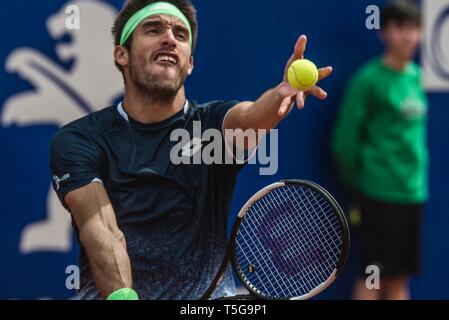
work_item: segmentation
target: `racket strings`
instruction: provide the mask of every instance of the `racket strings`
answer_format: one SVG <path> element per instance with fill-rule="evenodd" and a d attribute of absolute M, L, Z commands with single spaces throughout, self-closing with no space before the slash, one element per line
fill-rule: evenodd
<path fill-rule="evenodd" d="M 306 236 L 295 239 L 298 243 L 294 243 L 289 247 L 293 252 L 297 252 L 297 248 L 296 246 L 300 247 L 305 257 L 299 256 L 301 260 L 302 265 L 305 265 L 306 270 L 312 266 L 310 262 L 314 260 L 314 258 L 318 258 L 324 253 L 316 251 L 320 244 L 317 244 L 316 239 L 316 235 L 310 233 L 311 229 L 303 226 L 303 219 L 300 219 L 299 223 L 295 225 L 300 227 L 299 232 Z M 309 275 L 310 284 L 312 287 L 315 283 L 315 281 L 319 276 L 314 269 L 311 269 L 310 272 L 313 276 L 311 279 Z M 322 269 L 322 265 L 318 263 L 317 267 L 321 269 L 321 274 L 325 273 L 326 271 Z M 306 241 L 305 245 L 301 244 Z M 293 260 L 292 263 L 298 262 Z M 298 233 L 295 234 L 298 235 Z"/>
<path fill-rule="evenodd" d="M 292 283 L 294 284 L 285 283 L 285 281 L 281 281 L 284 283 L 279 283 L 278 279 L 284 279 L 281 277 L 276 277 L 272 279 L 277 279 L 273 282 L 276 286 L 284 288 L 284 289 L 290 287 L 288 286 L 295 285 L 297 290 L 298 288 L 297 284 Z M 274 262 L 278 267 L 278 270 L 280 265 L 281 269 L 282 270 L 288 270 L 290 273 L 292 270 L 292 268 L 284 262 L 279 261 L 279 259 L 275 259 Z M 275 245 L 272 249 L 280 251 L 284 248 L 285 243 L 281 240 L 282 241 L 278 241 L 276 247 Z M 303 286 L 307 286 L 307 283 L 312 283 L 312 279 L 310 279 L 306 274 L 306 279 L 300 279 L 300 281 Z M 282 232 L 282 235 L 285 235 L 285 232 Z M 270 279 L 267 279 L 263 281 L 266 281 Z"/>
<path fill-rule="evenodd" d="M 308 188 L 294 185 L 275 189 L 257 201 L 248 209 L 248 213 L 240 226 L 237 238 L 236 258 L 241 276 L 253 287 L 263 295 L 270 297 L 293 297 L 300 296 L 309 292 L 317 286 L 327 280 L 334 270 L 340 258 L 342 241 L 342 232 L 340 222 L 337 218 L 329 201 L 320 194 Z"/>
<path fill-rule="evenodd" d="M 341 229 L 338 221 L 336 215 L 327 216 L 323 216 L 327 219 L 320 219 L 319 224 L 320 222 L 321 226 L 319 226 L 317 220 L 312 218 L 311 216 L 307 217 L 307 211 L 305 211 L 306 215 L 306 221 L 311 221 L 314 226 L 313 230 L 318 230 L 322 232 L 319 234 L 317 239 L 325 240 L 327 241 L 321 241 L 321 245 L 327 246 L 327 250 L 323 253 L 329 253 L 334 254 L 333 258 L 337 258 L 337 256 L 334 249 L 335 247 L 339 248 L 341 245 Z M 307 189 L 307 192 L 311 193 L 311 197 L 315 200 L 315 203 L 310 202 L 310 197 L 304 197 L 309 202 L 310 206 L 309 206 L 315 215 L 319 215 L 323 212 L 330 212 L 333 210 L 327 202 L 325 208 L 321 207 L 323 201 L 323 198 L 321 202 L 317 200 L 315 195 L 311 191 Z M 316 203 L 320 208 L 318 213 L 315 205 Z M 298 199 L 304 204 L 301 196 Z M 336 225 L 338 228 L 336 229 Z"/>
<path fill-rule="evenodd" d="M 299 246 L 302 242 L 310 240 L 306 243 L 310 246 L 308 248 L 311 255 L 315 254 L 315 258 L 328 258 L 316 266 L 323 267 L 323 263 L 332 261 L 332 258 L 338 259 L 332 244 L 338 249 L 341 245 L 341 241 L 339 236 L 334 237 L 336 232 L 335 225 L 339 226 L 336 216 L 332 214 L 334 210 L 325 199 L 320 196 L 318 200 L 316 194 L 309 189 L 305 188 L 297 188 L 291 187 L 286 189 L 288 194 L 291 190 L 294 193 L 289 195 L 288 199 L 292 199 L 295 204 L 294 210 L 296 214 L 294 217 L 298 217 L 300 221 L 293 221 L 299 226 L 308 237 L 297 237 Z M 330 226 L 332 230 L 330 233 L 326 226 Z M 333 271 L 334 266 L 328 266 L 331 267 L 330 272 Z M 329 252 L 333 257 L 326 256 Z M 318 248 L 324 248 L 325 250 L 322 249 L 317 252 Z M 340 242 L 336 244 L 335 239 Z"/>
<path fill-rule="evenodd" d="M 291 261 L 289 266 L 290 270 L 298 267 L 298 265 L 306 266 L 306 270 L 309 266 L 312 259 L 313 261 L 313 255 L 318 253 L 316 252 L 308 252 L 307 247 L 303 245 L 301 241 L 297 241 L 297 243 L 290 244 L 289 249 L 296 249 L 295 252 L 299 247 L 301 252 L 302 252 L 304 256 L 298 256 L 300 261 L 294 261 L 296 260 Z M 311 290 L 316 284 L 316 279 L 318 276 L 313 269 L 309 271 L 313 276 L 312 278 L 309 273 L 305 273 L 304 276 L 305 278 L 303 282 L 303 286 L 308 290 Z M 298 221 L 294 221 L 291 225 L 300 227 L 300 232 L 307 235 L 307 239 L 312 239 L 308 230 L 302 227 L 301 220 L 299 224 Z M 289 233 L 293 233 L 292 231 L 285 228 L 283 232 L 284 237 Z M 281 221 L 289 221 L 291 220 L 285 219 L 281 219 Z M 282 239 L 286 239 L 284 238 L 280 238 L 280 242 L 283 243 Z M 314 244 L 312 242 L 312 248 L 314 248 Z M 280 195 L 282 198 L 283 196 L 281 193 Z M 291 241 L 291 234 L 289 238 Z M 298 236 L 298 233 L 294 234 Z M 308 244 L 308 245 L 310 249 L 310 244 Z"/>

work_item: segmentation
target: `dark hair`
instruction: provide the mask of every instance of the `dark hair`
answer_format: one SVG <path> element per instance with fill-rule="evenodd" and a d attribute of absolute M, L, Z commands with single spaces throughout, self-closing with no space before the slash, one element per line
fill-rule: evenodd
<path fill-rule="evenodd" d="M 415 0 L 390 0 L 385 6 L 382 11 L 381 18 L 381 29 L 385 29 L 391 22 L 395 22 L 401 25 L 405 23 L 411 23 L 420 27 L 421 23 L 421 16 L 419 6 Z"/>
<path fill-rule="evenodd" d="M 112 29 L 112 34 L 114 38 L 114 42 L 115 46 L 120 45 L 120 40 L 123 29 L 128 20 L 138 11 L 152 3 L 158 2 L 162 0 L 128 0 L 118 15 L 115 20 Z M 198 24 L 197 19 L 196 10 L 190 0 L 163 0 L 176 6 L 186 17 L 190 24 L 192 32 L 192 54 L 196 46 L 198 28 Z M 131 35 L 124 45 L 127 49 L 131 49 L 132 37 Z M 117 67 L 121 70 L 121 66 L 115 63 Z"/>

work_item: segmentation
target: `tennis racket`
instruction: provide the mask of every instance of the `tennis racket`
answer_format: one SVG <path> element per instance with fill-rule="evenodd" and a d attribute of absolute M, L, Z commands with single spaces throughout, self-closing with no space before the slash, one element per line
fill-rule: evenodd
<path fill-rule="evenodd" d="M 224 274 L 230 260 L 239 279 L 249 292 L 251 297 L 261 299 L 280 299 L 303 300 L 312 298 L 328 287 L 339 275 L 345 263 L 348 253 L 350 238 L 348 225 L 342 210 L 334 198 L 324 189 L 315 183 L 302 180 L 284 180 L 265 187 L 252 196 L 239 212 L 233 227 L 226 255 L 216 276 L 201 299 L 209 299 Z M 246 299 L 240 295 L 224 299 Z"/>

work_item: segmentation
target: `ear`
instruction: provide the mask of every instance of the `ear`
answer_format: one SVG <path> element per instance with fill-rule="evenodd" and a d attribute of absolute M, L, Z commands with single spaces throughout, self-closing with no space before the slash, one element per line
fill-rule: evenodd
<path fill-rule="evenodd" d="M 194 67 L 194 60 L 193 56 L 190 56 L 189 63 L 188 71 L 188 75 L 191 75 L 193 71 Z"/>
<path fill-rule="evenodd" d="M 124 47 L 120 46 L 116 46 L 114 50 L 114 58 L 117 63 L 121 66 L 124 67 L 128 65 L 129 61 L 129 57 L 128 50 Z"/>

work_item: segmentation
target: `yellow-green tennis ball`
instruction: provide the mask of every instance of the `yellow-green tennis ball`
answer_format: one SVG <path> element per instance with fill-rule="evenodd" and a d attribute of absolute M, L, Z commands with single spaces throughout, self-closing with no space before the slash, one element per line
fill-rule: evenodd
<path fill-rule="evenodd" d="M 288 81 L 292 87 L 302 91 L 314 86 L 318 80 L 318 70 L 314 63 L 309 60 L 305 59 L 301 59 L 293 62 L 288 70 Z"/>

